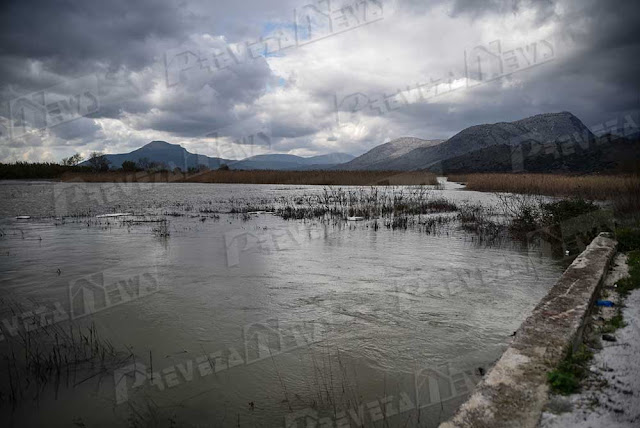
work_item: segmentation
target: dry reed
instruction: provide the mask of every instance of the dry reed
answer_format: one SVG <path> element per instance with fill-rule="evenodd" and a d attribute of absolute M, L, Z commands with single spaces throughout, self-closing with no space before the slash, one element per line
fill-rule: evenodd
<path fill-rule="evenodd" d="M 575 176 L 548 174 L 511 174 L 492 173 L 486 174 L 451 175 L 448 180 L 466 183 L 467 189 L 472 190 L 492 192 L 502 192 L 526 194 L 538 194 L 554 196 L 567 196 L 582 197 L 587 199 L 604 200 L 610 199 L 616 193 L 629 191 L 631 188 L 640 186 L 640 178 L 636 176 L 594 176 Z"/>

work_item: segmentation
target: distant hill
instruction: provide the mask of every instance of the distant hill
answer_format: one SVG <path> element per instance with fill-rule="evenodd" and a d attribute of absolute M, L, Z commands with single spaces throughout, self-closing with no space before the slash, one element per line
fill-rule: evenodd
<path fill-rule="evenodd" d="M 556 141 L 576 135 L 585 140 L 596 138 L 577 117 L 568 112 L 562 112 L 537 115 L 513 122 L 505 122 L 473 126 L 465 129 L 441 144 L 431 147 L 421 147 L 413 150 L 406 154 L 387 163 L 388 169 L 406 170 L 423 169 L 433 169 L 445 160 L 465 155 L 494 146 L 515 146 L 524 142 L 537 143 L 546 143 Z"/>
<path fill-rule="evenodd" d="M 169 169 L 180 168 L 184 171 L 203 165 L 211 169 L 217 169 L 222 165 L 228 165 L 232 169 L 265 169 L 284 170 L 317 169 L 328 168 L 340 163 L 347 162 L 355 157 L 351 155 L 342 153 L 335 153 L 310 157 L 304 157 L 282 154 L 259 155 L 242 160 L 231 160 L 190 153 L 182 146 L 161 141 L 153 141 L 140 148 L 129 153 L 104 155 L 110 163 L 111 168 L 116 169 L 122 167 L 123 162 L 130 161 L 137 163 L 144 161 L 161 165 Z M 88 161 L 84 161 L 80 166 L 89 166 Z"/>
<path fill-rule="evenodd" d="M 121 168 L 124 161 L 132 161 L 137 163 L 142 160 L 161 164 L 170 169 L 178 167 L 185 171 L 191 168 L 196 168 L 200 165 L 204 165 L 211 169 L 218 169 L 220 165 L 229 163 L 230 161 L 225 159 L 190 153 L 180 145 L 172 144 L 162 141 L 153 141 L 140 148 L 131 152 L 122 154 L 107 154 L 105 156 L 110 163 L 110 168 Z M 86 161 L 80 165 L 87 166 L 90 164 Z"/>
<path fill-rule="evenodd" d="M 588 168 L 581 166 L 580 162 L 595 155 L 596 138 L 580 120 L 569 112 L 560 112 L 537 115 L 517 121 L 473 126 L 463 130 L 446 141 L 438 140 L 423 140 L 415 138 L 401 138 L 376 147 L 363 155 L 338 167 L 342 169 L 413 170 L 427 169 L 436 172 L 463 171 L 514 171 L 518 169 L 527 170 L 528 166 L 540 172 L 558 170 L 574 171 L 581 168 L 597 169 L 599 164 L 592 158 Z M 564 143 L 576 146 L 575 154 L 581 154 L 572 162 L 565 148 L 559 146 Z M 561 161 L 546 156 L 555 144 L 565 158 Z M 526 158 L 518 164 L 517 150 L 523 152 Z M 592 154 L 584 154 L 585 150 Z"/>
<path fill-rule="evenodd" d="M 609 134 L 591 140 L 552 142 L 542 144 L 530 141 L 526 141 L 514 146 L 502 144 L 489 147 L 456 157 L 450 158 L 431 166 L 430 170 L 440 173 L 506 172 L 532 172 L 537 173 L 548 172 L 587 173 L 607 172 L 636 172 L 640 170 L 640 140 L 635 136 L 628 138 Z"/>
<path fill-rule="evenodd" d="M 383 170 L 388 169 L 388 163 L 393 160 L 399 158 L 415 149 L 426 147 L 432 147 L 444 142 L 446 140 L 425 140 L 417 138 L 403 137 L 375 147 L 364 154 L 348 162 L 338 166 L 339 169 L 356 170 Z"/>
<path fill-rule="evenodd" d="M 331 153 L 331 154 L 308 157 L 302 157 L 293 155 L 281 154 L 267 154 L 254 156 L 243 160 L 229 162 L 230 169 L 279 170 L 298 170 L 325 169 L 354 159 L 354 156 L 342 153 Z"/>

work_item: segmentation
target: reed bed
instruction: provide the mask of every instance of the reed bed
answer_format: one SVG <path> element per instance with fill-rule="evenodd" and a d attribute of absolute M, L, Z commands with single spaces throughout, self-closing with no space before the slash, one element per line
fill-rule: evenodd
<path fill-rule="evenodd" d="M 101 338 L 93 323 L 85 327 L 68 323 L 41 325 L 38 315 L 33 315 L 32 324 L 41 327 L 33 331 L 19 331 L 16 337 L 8 340 L 3 346 L 7 347 L 3 353 L 3 359 L 0 369 L 0 407 L 8 405 L 15 409 L 24 399 L 37 401 L 47 387 L 53 388 L 57 397 L 60 386 L 74 387 L 94 378 L 108 374 L 110 370 L 133 357 L 132 353 L 127 354 L 116 350 L 109 341 Z M 13 305 L 10 310 L 15 313 L 24 313 L 24 309 L 19 305 Z"/>
<path fill-rule="evenodd" d="M 546 174 L 469 174 L 467 175 L 452 175 L 448 177 L 450 181 L 465 183 L 469 190 L 489 192 L 502 192 L 527 195 L 543 195 L 576 198 L 594 201 L 606 201 L 611 203 L 618 221 L 636 225 L 640 223 L 640 175 L 601 175 L 577 176 Z"/>
<path fill-rule="evenodd" d="M 327 170 L 305 171 L 243 170 L 213 170 L 190 174 L 184 173 L 163 171 L 154 173 L 140 172 L 128 172 L 118 171 L 98 173 L 67 173 L 62 176 L 62 181 L 85 182 L 118 182 L 127 183 L 148 182 L 152 183 L 167 182 L 217 183 L 264 184 L 321 185 L 342 185 L 346 186 L 373 185 L 438 185 L 436 174 L 419 171 L 404 172 L 392 171 L 331 171 Z"/>
<path fill-rule="evenodd" d="M 617 194 L 634 195 L 636 200 L 640 197 L 640 176 L 607 175 L 575 176 L 548 174 L 507 174 L 494 173 L 486 174 L 449 175 L 449 181 L 465 183 L 469 190 L 489 192 L 499 192 L 540 195 L 576 197 L 592 200 L 609 200 Z"/>

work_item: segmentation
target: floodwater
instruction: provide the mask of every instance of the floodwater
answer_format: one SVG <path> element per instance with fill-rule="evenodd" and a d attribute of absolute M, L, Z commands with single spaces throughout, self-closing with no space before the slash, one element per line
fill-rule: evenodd
<path fill-rule="evenodd" d="M 315 186 L 203 184 L 116 184 L 0 182 L 0 330 L 0 355 L 8 361 L 26 330 L 31 340 L 46 340 L 47 328 L 32 322 L 12 304 L 41 314 L 42 324 L 94 324 L 101 337 L 136 357 L 74 375 L 54 388 L 51 381 L 34 397 L 11 404 L 4 389 L 0 412 L 3 426 L 293 426 L 435 426 L 452 415 L 481 376 L 482 370 L 499 358 L 515 330 L 561 274 L 562 265 L 532 249 L 515 243 L 487 246 L 455 227 L 433 235 L 414 230 L 374 229 L 370 222 L 287 221 L 267 212 L 243 216 L 228 213 L 234 206 L 275 207 L 284 199 L 323 191 Z M 452 183 L 432 193 L 457 201 L 495 203 L 494 195 L 465 191 Z M 105 213 L 131 213 L 136 216 L 95 218 Z M 30 215 L 30 220 L 16 220 L 18 215 Z M 7 374 L 0 370 L 5 385 Z"/>

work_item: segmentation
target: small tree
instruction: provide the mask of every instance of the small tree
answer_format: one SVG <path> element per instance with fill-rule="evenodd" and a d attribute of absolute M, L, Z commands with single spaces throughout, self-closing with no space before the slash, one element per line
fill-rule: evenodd
<path fill-rule="evenodd" d="M 82 160 L 82 156 L 79 152 L 67 158 L 63 158 L 61 162 L 62 165 L 67 166 L 75 166 L 79 164 Z"/>
<path fill-rule="evenodd" d="M 154 162 L 154 170 L 160 172 L 168 172 L 170 169 L 170 167 L 164 162 Z"/>
<path fill-rule="evenodd" d="M 125 161 L 122 163 L 122 167 L 123 171 L 130 172 L 134 172 L 138 169 L 135 162 L 133 161 Z"/>
<path fill-rule="evenodd" d="M 219 166 L 218 170 L 222 170 L 226 171 L 230 170 L 230 168 L 227 164 L 223 164 Z"/>
<path fill-rule="evenodd" d="M 151 168 L 151 163 L 147 157 L 143 157 L 145 158 L 140 158 L 137 163 L 138 168 L 145 171 Z"/>
<path fill-rule="evenodd" d="M 92 152 L 88 161 L 92 169 L 97 172 L 100 171 L 108 171 L 109 169 L 110 162 L 102 152 Z"/>

